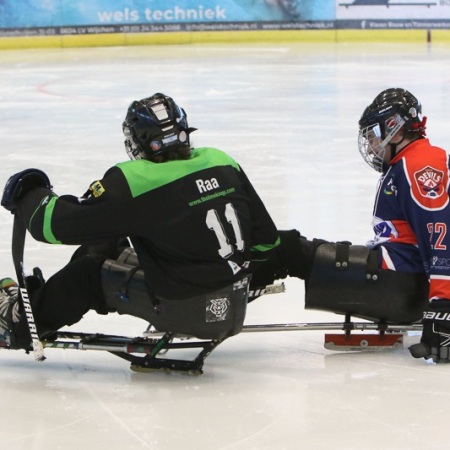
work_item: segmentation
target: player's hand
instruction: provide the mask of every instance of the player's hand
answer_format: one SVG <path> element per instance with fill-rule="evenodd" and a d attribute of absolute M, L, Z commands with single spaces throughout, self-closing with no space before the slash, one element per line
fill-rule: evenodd
<path fill-rule="evenodd" d="M 18 200 L 26 193 L 36 188 L 43 187 L 51 190 L 52 188 L 48 176 L 42 171 L 38 169 L 30 168 L 17 173 L 11 176 L 8 180 L 4 188 L 1 204 L 5 209 L 14 213 L 17 207 Z"/>
<path fill-rule="evenodd" d="M 436 363 L 446 363 L 450 362 L 450 300 L 440 299 L 430 302 L 429 307 L 423 314 L 423 330 L 421 340 L 419 344 L 412 345 L 409 349 L 412 356 L 418 358 L 432 359 Z"/>

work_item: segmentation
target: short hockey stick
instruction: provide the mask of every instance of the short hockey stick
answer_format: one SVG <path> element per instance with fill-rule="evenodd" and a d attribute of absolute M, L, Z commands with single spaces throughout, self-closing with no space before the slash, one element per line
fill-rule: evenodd
<path fill-rule="evenodd" d="M 32 341 L 33 350 L 36 361 L 43 361 L 46 359 L 43 346 L 38 336 L 29 296 L 26 284 L 26 278 L 24 273 L 23 264 L 24 251 L 26 235 L 26 228 L 17 216 L 14 216 L 14 220 L 12 242 L 12 256 L 18 283 L 19 285 L 20 298 L 23 305 L 26 318 Z"/>

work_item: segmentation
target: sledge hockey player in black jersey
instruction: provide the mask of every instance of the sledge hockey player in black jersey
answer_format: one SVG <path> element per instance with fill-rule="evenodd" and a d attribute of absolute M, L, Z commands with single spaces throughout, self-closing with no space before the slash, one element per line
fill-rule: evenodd
<path fill-rule="evenodd" d="M 3 192 L 2 205 L 22 223 L 36 240 L 52 244 L 79 245 L 70 262 L 45 282 L 38 272 L 26 279 L 39 340 L 48 337 L 64 326 L 77 323 L 89 309 L 101 314 L 116 312 L 144 318 L 159 330 L 212 339 L 235 335 L 241 330 L 245 316 L 250 280 L 256 288 L 288 275 L 306 278 L 313 245 L 295 230 L 278 231 L 265 207 L 240 165 L 224 152 L 214 148 L 191 148 L 190 135 L 196 128 L 189 127 L 186 112 L 170 97 L 159 93 L 130 104 L 123 125 L 126 149 L 131 161 L 120 163 L 109 169 L 102 178 L 91 183 L 88 190 L 81 198 L 70 195 L 58 196 L 53 190 L 47 175 L 39 169 L 27 169 L 10 177 Z M 9 278 L 0 281 L 0 340 L 10 348 L 30 348 L 30 332 L 22 306 L 17 300 L 17 284 Z"/>

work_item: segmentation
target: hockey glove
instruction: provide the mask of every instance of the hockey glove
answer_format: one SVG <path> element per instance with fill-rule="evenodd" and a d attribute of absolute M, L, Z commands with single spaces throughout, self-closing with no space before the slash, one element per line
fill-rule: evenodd
<path fill-rule="evenodd" d="M 284 268 L 287 269 L 289 276 L 299 278 L 303 280 L 307 283 L 312 269 L 317 248 L 321 245 L 329 242 L 324 240 L 314 238 L 312 241 L 303 236 L 296 230 L 283 231 L 279 230 L 279 234 L 281 239 L 281 244 L 277 249 L 280 261 L 282 262 Z"/>
<path fill-rule="evenodd" d="M 428 310 L 424 311 L 422 320 L 423 330 L 421 340 L 419 344 L 412 345 L 409 349 L 412 356 L 418 358 L 432 359 L 436 363 L 446 363 L 450 362 L 450 300 L 441 299 L 432 301 L 429 306 Z"/>
<path fill-rule="evenodd" d="M 11 176 L 4 187 L 3 194 L 1 201 L 1 206 L 14 214 L 17 207 L 17 202 L 24 194 L 36 188 L 43 187 L 51 190 L 52 188 L 48 176 L 42 171 L 38 169 L 30 168 L 17 173 Z"/>

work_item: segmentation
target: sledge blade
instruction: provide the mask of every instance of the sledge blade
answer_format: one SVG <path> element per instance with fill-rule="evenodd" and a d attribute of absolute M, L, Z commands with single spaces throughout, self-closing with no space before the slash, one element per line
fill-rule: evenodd
<path fill-rule="evenodd" d="M 143 357 L 134 355 L 123 355 L 117 354 L 117 356 L 123 357 L 131 362 L 130 369 L 135 372 L 142 372 L 146 373 L 153 372 L 161 372 L 180 373 L 188 375 L 200 375 L 204 372 L 202 370 L 204 359 L 207 355 L 202 352 L 197 358 L 190 360 L 186 360 L 166 358 L 160 358 L 152 357 L 149 355 Z"/>
<path fill-rule="evenodd" d="M 130 367 L 131 371 L 141 373 L 154 373 L 158 372 L 171 373 L 176 373 L 184 375 L 197 376 L 204 374 L 202 369 L 192 369 L 188 370 L 184 369 L 179 369 L 167 367 L 148 367 L 143 365 L 135 364 L 131 364 Z"/>
<path fill-rule="evenodd" d="M 324 347 L 329 350 L 340 351 L 378 351 L 399 349 L 403 347 L 403 334 L 395 333 L 379 334 L 369 334 L 365 333 L 361 334 L 327 334 L 325 336 L 325 340 Z"/>

